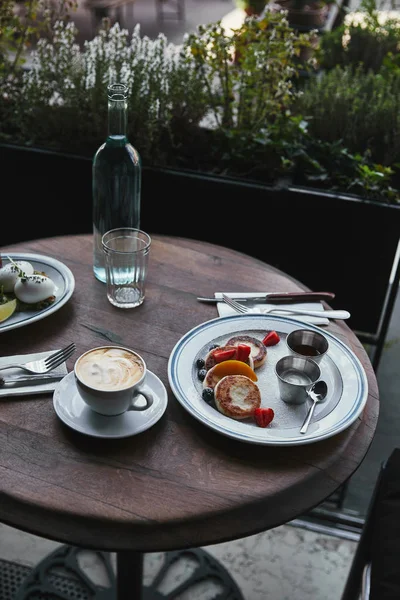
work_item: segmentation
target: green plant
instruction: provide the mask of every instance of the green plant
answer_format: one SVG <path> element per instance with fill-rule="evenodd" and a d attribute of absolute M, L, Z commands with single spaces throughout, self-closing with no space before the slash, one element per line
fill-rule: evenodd
<path fill-rule="evenodd" d="M 400 192 L 392 186 L 394 171 L 391 167 L 385 167 L 372 161 L 368 150 L 363 154 L 350 152 L 344 145 L 342 140 L 327 142 L 314 137 L 305 131 L 297 152 L 292 171 L 295 178 L 299 175 L 301 179 L 305 179 L 309 184 L 326 187 L 334 191 L 359 194 L 364 198 L 396 204 L 400 202 Z"/>
<path fill-rule="evenodd" d="M 20 114 L 19 107 L 24 101 L 22 78 L 27 53 L 41 37 L 51 35 L 54 24 L 57 20 L 68 21 L 71 12 L 77 8 L 77 0 L 60 0 L 56 2 L 52 0 L 22 0 L 16 4 L 13 0 L 1 0 L 0 6 L 0 119 L 4 126 L 4 131 L 11 130 L 20 130 L 23 124 L 19 122 Z"/>
<path fill-rule="evenodd" d="M 319 140 L 330 142 L 340 139 L 345 147 L 352 152 L 363 154 L 369 151 L 372 161 L 389 167 L 397 161 L 400 153 L 400 71 L 394 71 L 383 74 L 370 72 L 365 73 L 362 67 L 352 68 L 338 66 L 314 79 L 304 86 L 303 93 L 296 101 L 296 112 L 306 116 L 311 134 Z"/>
<path fill-rule="evenodd" d="M 359 11 L 355 14 L 349 14 L 346 18 L 344 23 L 331 31 L 322 34 L 318 51 L 318 61 L 323 69 L 331 69 L 338 65 L 345 66 L 361 67 L 366 71 L 372 70 L 377 73 L 382 66 L 390 60 L 399 62 L 400 46 L 400 19 L 386 16 L 383 12 L 379 11 L 374 0 L 362 0 Z"/>
<path fill-rule="evenodd" d="M 266 11 L 261 19 L 251 18 L 230 35 L 222 26 L 220 22 L 199 27 L 199 31 L 188 36 L 185 44 L 193 57 L 206 91 L 208 104 L 212 109 L 216 127 L 245 133 L 249 136 L 257 135 L 260 130 L 275 122 L 283 115 L 289 115 L 290 107 L 297 94 L 293 81 L 298 77 L 300 66 L 297 60 L 302 50 L 310 45 L 311 34 L 298 34 L 292 30 L 283 14 L 270 11 Z"/>
<path fill-rule="evenodd" d="M 71 12 L 77 8 L 77 0 L 60 0 L 56 3 L 49 0 L 22 0 L 17 4 L 12 0 L 3 0 L 0 4 L 0 86 L 4 79 L 16 73 L 18 67 L 25 63 L 25 51 L 30 48 L 40 37 L 51 33 L 52 27 L 56 21 L 69 18 Z"/>

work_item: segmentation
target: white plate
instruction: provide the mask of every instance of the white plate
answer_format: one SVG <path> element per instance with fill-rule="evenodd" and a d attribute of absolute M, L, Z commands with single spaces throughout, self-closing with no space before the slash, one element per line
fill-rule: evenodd
<path fill-rule="evenodd" d="M 9 256 L 16 261 L 22 260 L 30 262 L 35 270 L 45 272 L 47 276 L 52 279 L 56 287 L 55 292 L 56 300 L 48 307 L 39 311 L 35 311 L 15 312 L 11 317 L 0 324 L 0 332 L 6 331 L 24 326 L 36 321 L 40 320 L 59 310 L 69 299 L 74 291 L 75 283 L 74 277 L 70 269 L 61 262 L 55 259 L 41 255 L 25 253 L 10 253 Z M 3 267 L 10 262 L 7 258 L 7 255 L 2 255 Z"/>
<path fill-rule="evenodd" d="M 59 382 L 53 394 L 53 406 L 58 417 L 69 427 L 81 433 L 98 438 L 123 438 L 138 434 L 150 428 L 162 417 L 166 409 L 168 400 L 166 388 L 160 379 L 148 369 L 144 389 L 152 393 L 154 401 L 151 407 L 144 411 L 128 411 L 120 415 L 110 417 L 101 415 L 91 410 L 83 401 L 76 386 L 74 372 L 70 373 Z"/>
<path fill-rule="evenodd" d="M 241 441 L 255 444 L 291 446 L 316 442 L 330 437 L 349 427 L 360 416 L 368 397 L 368 381 L 360 361 L 346 345 L 333 335 L 312 324 L 307 324 L 290 317 L 248 314 L 222 317 L 208 321 L 192 329 L 175 345 L 168 362 L 168 377 L 171 388 L 178 401 L 191 415 L 209 427 L 224 435 Z M 197 359 L 205 357 L 211 344 L 217 343 L 222 346 L 231 336 L 247 334 L 262 340 L 269 330 L 276 330 L 282 339 L 278 344 L 267 349 L 267 360 L 256 372 L 262 399 L 262 407 L 272 407 L 275 414 L 274 421 L 266 428 L 258 427 L 253 419 L 238 421 L 225 416 L 204 401 L 201 396 L 202 384 L 198 377 Z M 317 404 L 313 419 L 306 434 L 299 433 L 309 406 L 308 402 L 299 406 L 285 404 L 280 398 L 277 379 L 275 373 L 275 365 L 278 359 L 289 353 L 286 344 L 286 337 L 289 332 L 300 328 L 305 328 L 323 333 L 329 341 L 329 349 L 326 356 L 320 361 L 321 377 L 328 383 L 328 392 L 325 402 Z"/>

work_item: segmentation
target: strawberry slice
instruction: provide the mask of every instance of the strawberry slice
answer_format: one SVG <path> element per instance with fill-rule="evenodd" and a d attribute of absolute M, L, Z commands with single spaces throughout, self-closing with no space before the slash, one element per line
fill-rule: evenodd
<path fill-rule="evenodd" d="M 256 408 L 254 412 L 254 415 L 256 423 L 259 427 L 263 427 L 264 428 L 268 426 L 270 424 L 274 417 L 274 412 L 272 408 Z"/>
<path fill-rule="evenodd" d="M 224 361 L 228 360 L 235 359 L 236 355 L 236 348 L 231 348 L 233 349 L 225 350 L 215 350 L 213 354 L 214 359 L 216 363 L 224 362 Z"/>
<path fill-rule="evenodd" d="M 264 338 L 262 341 L 265 346 L 271 346 L 275 345 L 280 342 L 280 337 L 276 331 L 270 331 Z"/>
<path fill-rule="evenodd" d="M 244 362 L 246 362 L 250 354 L 251 350 L 250 346 L 249 346 L 245 344 L 238 344 L 237 348 L 236 359 L 237 360 Z"/>

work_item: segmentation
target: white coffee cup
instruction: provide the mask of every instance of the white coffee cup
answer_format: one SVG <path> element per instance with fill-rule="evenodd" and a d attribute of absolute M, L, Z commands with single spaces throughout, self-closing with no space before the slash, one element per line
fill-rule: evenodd
<path fill-rule="evenodd" d="M 142 390 L 146 378 L 147 370 L 145 361 L 139 354 L 128 348 L 116 346 L 103 346 L 89 350 L 81 355 L 76 361 L 74 367 L 75 380 L 79 393 L 86 404 L 94 411 L 102 415 L 115 416 L 128 411 L 142 411 L 148 409 L 153 403 L 153 396 L 147 391 Z M 136 403 L 141 396 L 147 401 L 145 405 Z"/>

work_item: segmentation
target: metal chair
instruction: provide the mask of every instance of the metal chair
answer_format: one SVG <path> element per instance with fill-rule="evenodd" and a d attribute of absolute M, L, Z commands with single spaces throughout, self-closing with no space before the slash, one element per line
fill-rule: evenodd
<path fill-rule="evenodd" d="M 381 468 L 370 502 L 365 521 L 345 586 L 341 600 L 399 600 L 400 594 L 400 448 L 396 448 Z"/>

